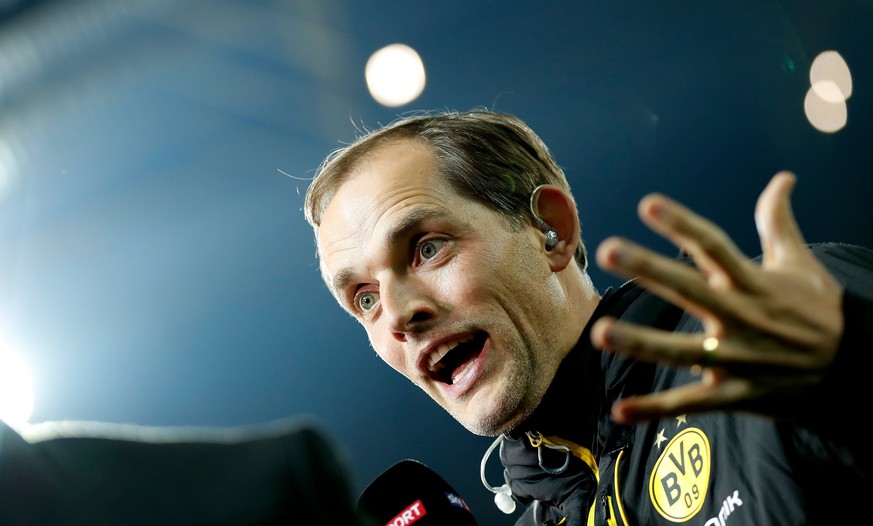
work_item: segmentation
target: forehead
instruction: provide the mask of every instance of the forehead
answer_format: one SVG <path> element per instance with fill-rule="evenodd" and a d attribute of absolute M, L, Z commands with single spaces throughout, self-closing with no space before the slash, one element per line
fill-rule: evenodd
<path fill-rule="evenodd" d="M 377 219 L 388 213 L 399 211 L 421 202 L 430 200 L 445 201 L 459 197 L 440 173 L 433 153 L 427 145 L 414 139 L 396 139 L 378 146 L 360 158 L 351 169 L 346 177 L 338 186 L 326 206 L 321 224 L 322 228 L 336 224 L 345 224 L 345 230 L 367 219 Z"/>
<path fill-rule="evenodd" d="M 443 216 L 456 211 L 461 203 L 468 200 L 459 195 L 440 173 L 433 154 L 427 145 L 413 139 L 401 139 L 381 145 L 360 159 L 354 168 L 340 185 L 326 206 L 317 236 L 323 270 L 329 275 L 339 261 L 347 257 L 356 257 L 375 250 L 380 242 L 388 242 L 404 225 L 430 214 Z"/>

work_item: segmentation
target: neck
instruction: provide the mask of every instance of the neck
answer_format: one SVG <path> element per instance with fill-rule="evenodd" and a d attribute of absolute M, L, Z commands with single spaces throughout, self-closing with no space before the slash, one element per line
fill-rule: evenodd
<path fill-rule="evenodd" d="M 563 333 L 567 335 L 560 348 L 564 349 L 561 358 L 565 357 L 577 343 L 601 300 L 601 297 L 588 274 L 576 265 L 566 280 L 565 287 L 567 294 L 567 300 L 568 316 L 562 316 L 565 320 L 565 329 Z"/>

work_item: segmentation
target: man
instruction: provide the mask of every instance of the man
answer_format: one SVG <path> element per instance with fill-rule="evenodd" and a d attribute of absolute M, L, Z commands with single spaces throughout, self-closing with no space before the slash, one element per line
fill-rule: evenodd
<path fill-rule="evenodd" d="M 682 249 L 683 257 L 671 260 L 618 237 L 602 242 L 595 259 L 606 270 L 634 279 L 601 297 L 589 276 L 577 209 L 566 179 L 543 142 L 519 118 L 486 110 L 407 117 L 368 134 L 326 158 L 306 193 L 305 214 L 315 231 L 323 280 L 342 307 L 363 324 L 373 348 L 386 363 L 418 385 L 472 433 L 499 437 L 507 482 L 515 500 L 530 505 L 518 524 L 814 524 L 858 517 L 851 500 L 872 490 L 868 458 L 860 437 L 841 420 L 833 420 L 862 376 L 866 340 L 873 329 L 873 251 L 837 243 L 807 247 L 792 216 L 788 197 L 796 179 L 790 173 L 778 173 L 760 196 L 755 215 L 764 250 L 761 261 L 749 261 L 719 228 L 667 197 L 653 194 L 640 201 L 641 220 Z"/>

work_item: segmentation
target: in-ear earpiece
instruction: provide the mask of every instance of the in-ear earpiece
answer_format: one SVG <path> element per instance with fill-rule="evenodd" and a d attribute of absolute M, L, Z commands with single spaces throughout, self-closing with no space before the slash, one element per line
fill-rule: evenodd
<path fill-rule="evenodd" d="M 546 240 L 546 245 L 547 249 L 555 248 L 559 240 L 558 233 L 554 230 L 539 217 L 536 207 L 536 202 L 539 192 L 546 185 L 541 185 L 536 187 L 531 194 L 530 201 L 530 209 L 533 217 L 537 224 L 544 233 Z"/>
<path fill-rule="evenodd" d="M 559 240 L 558 236 L 556 231 L 550 229 L 545 232 L 545 243 L 547 248 L 550 249 L 556 246 Z"/>

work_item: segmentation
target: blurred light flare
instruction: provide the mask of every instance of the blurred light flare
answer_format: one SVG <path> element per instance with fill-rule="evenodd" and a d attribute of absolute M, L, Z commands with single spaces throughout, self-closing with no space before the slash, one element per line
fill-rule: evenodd
<path fill-rule="evenodd" d="M 845 127 L 848 119 L 848 111 L 846 100 L 851 97 L 853 87 L 852 78 L 849 67 L 841 55 L 837 51 L 829 50 L 818 54 L 810 66 L 810 86 L 804 101 L 804 110 L 807 118 L 813 127 L 820 131 L 827 133 L 834 133 Z"/>
<path fill-rule="evenodd" d="M 13 149 L 8 142 L 0 138 L 0 198 L 4 197 L 17 177 L 19 172 L 19 167 L 17 157 Z"/>
<path fill-rule="evenodd" d="M 817 95 L 816 91 L 811 87 L 808 91 L 804 103 L 804 110 L 807 118 L 812 125 L 818 130 L 827 133 L 833 133 L 838 131 L 846 125 L 848 112 L 846 103 L 842 101 L 835 103 L 828 102 Z"/>
<path fill-rule="evenodd" d="M 0 348 L 0 419 L 13 428 L 19 428 L 27 423 L 31 416 L 34 408 L 34 387 L 30 369 L 27 363 L 17 353 L 5 348 Z"/>
<path fill-rule="evenodd" d="M 819 54 L 813 61 L 810 68 L 810 82 L 813 87 L 822 84 L 829 86 L 829 92 L 832 84 L 836 88 L 841 95 L 843 101 L 851 97 L 853 88 L 852 77 L 848 65 L 840 54 L 835 51 L 826 51 Z M 826 99 L 830 102 L 834 101 Z"/>
<path fill-rule="evenodd" d="M 811 88 L 817 96 L 824 101 L 832 104 L 845 102 L 846 98 L 842 91 L 836 83 L 832 81 L 818 81 L 811 86 Z"/>
<path fill-rule="evenodd" d="M 408 103 L 414 100 L 423 92 L 426 82 L 426 76 L 423 63 L 418 53 L 406 44 L 395 43 L 382 48 L 373 53 L 367 63 L 365 70 L 365 76 L 368 88 L 372 97 L 382 105 L 390 107 L 397 107 Z"/>

